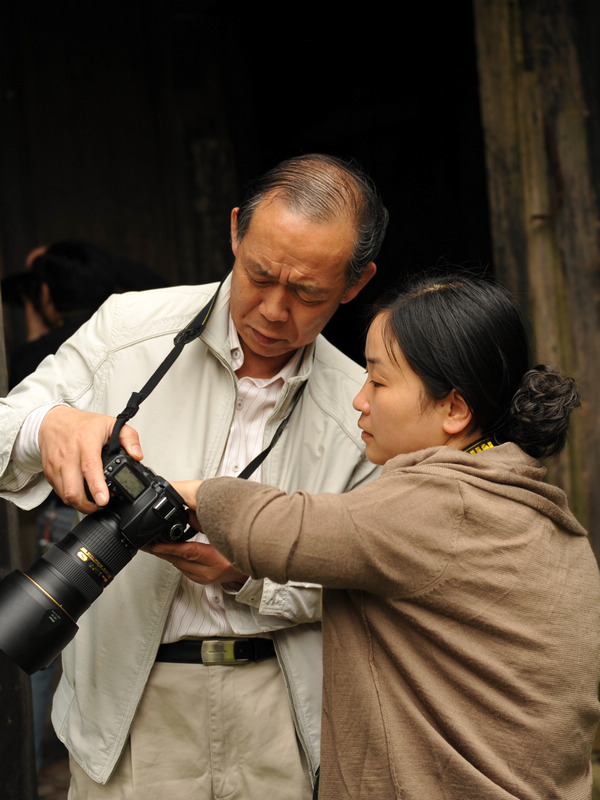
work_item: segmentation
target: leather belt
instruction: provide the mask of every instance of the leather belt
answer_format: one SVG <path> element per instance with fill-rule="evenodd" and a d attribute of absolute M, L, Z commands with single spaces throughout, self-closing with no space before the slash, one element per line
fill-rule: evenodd
<path fill-rule="evenodd" d="M 159 645 L 155 661 L 175 663 L 194 663 L 208 665 L 230 665 L 241 664 L 273 657 L 275 653 L 273 640 L 264 638 L 198 639 L 186 639 L 171 643 Z"/>

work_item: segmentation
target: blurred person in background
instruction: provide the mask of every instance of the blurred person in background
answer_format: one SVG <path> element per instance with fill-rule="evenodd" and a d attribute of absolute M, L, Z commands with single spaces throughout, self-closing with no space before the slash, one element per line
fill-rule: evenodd
<path fill-rule="evenodd" d="M 25 260 L 25 270 L 2 278 L 2 300 L 9 306 L 22 309 L 24 314 L 25 341 L 17 343 L 9 353 L 9 391 L 37 368 L 44 359 L 55 352 L 100 306 L 112 293 L 162 287 L 167 282 L 143 263 L 114 256 L 93 243 L 67 238 L 49 245 L 40 245 L 29 252 Z M 76 523 L 77 511 L 62 502 L 53 491 L 35 516 L 36 557 L 40 556 L 53 544 L 61 540 Z M 43 762 L 43 740 L 59 658 L 47 668 L 31 676 L 36 767 L 39 771 Z"/>

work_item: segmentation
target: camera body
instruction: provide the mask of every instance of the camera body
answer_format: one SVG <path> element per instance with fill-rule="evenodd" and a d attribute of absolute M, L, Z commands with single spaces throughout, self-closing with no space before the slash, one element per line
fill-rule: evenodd
<path fill-rule="evenodd" d="M 92 517 L 108 513 L 118 516 L 121 534 L 132 547 L 138 549 L 155 541 L 168 542 L 178 542 L 190 537 L 185 535 L 188 528 L 188 512 L 181 497 L 166 480 L 157 475 L 150 469 L 134 459 L 123 449 L 111 453 L 105 448 L 103 452 L 103 462 L 105 479 L 110 493 L 110 499 L 107 507 L 99 510 Z"/>
<path fill-rule="evenodd" d="M 0 649 L 29 674 L 49 665 L 78 631 L 77 620 L 140 548 L 155 542 L 178 542 L 189 538 L 196 532 L 189 525 L 189 512 L 181 497 L 166 480 L 129 456 L 122 448 L 112 452 L 105 448 L 102 455 L 105 477 L 111 494 L 108 505 L 87 516 L 60 541 L 44 553 L 26 573 L 16 570 L 0 581 Z"/>

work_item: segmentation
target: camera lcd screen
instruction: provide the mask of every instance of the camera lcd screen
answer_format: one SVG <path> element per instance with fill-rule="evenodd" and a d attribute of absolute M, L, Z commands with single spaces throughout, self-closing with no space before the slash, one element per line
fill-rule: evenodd
<path fill-rule="evenodd" d="M 114 475 L 114 479 L 134 500 L 138 497 L 145 488 L 145 485 L 129 467 L 125 465 Z"/>

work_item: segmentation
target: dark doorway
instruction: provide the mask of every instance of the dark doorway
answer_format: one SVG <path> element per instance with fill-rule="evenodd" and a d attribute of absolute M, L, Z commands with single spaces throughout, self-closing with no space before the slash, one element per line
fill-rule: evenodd
<path fill-rule="evenodd" d="M 62 1 L 21 3 L 9 0 L 0 11 L 0 42 L 2 53 L 2 116 L 0 128 L 0 251 L 3 275 L 21 269 L 26 252 L 38 244 L 74 236 L 89 239 L 126 257 L 142 259 L 174 284 L 215 279 L 229 265 L 228 216 L 245 181 L 282 158 L 301 152 L 321 151 L 358 159 L 371 173 L 390 212 L 390 230 L 378 262 L 379 274 L 362 296 L 339 312 L 326 335 L 355 358 L 362 357 L 362 314 L 372 299 L 405 272 L 445 261 L 485 268 L 491 259 L 471 3 L 464 0 L 434 9 L 414 3 L 397 14 L 377 3 L 334 12 L 316 4 L 300 4 L 289 10 L 278 4 L 229 4 L 191 0 L 88 4 Z"/>

